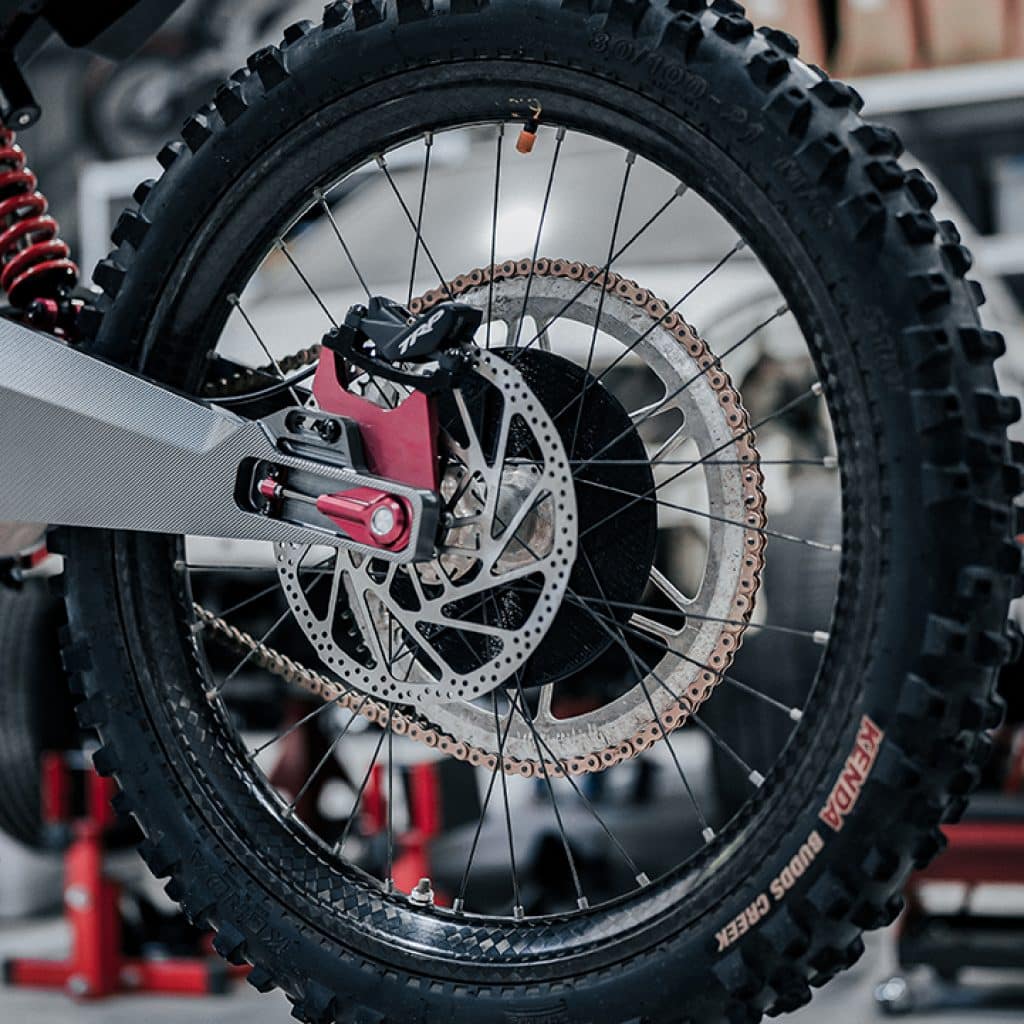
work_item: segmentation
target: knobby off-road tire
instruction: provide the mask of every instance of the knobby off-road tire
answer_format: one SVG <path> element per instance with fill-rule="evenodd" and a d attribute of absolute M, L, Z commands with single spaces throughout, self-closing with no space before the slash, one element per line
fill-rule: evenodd
<path fill-rule="evenodd" d="M 364 0 L 328 6 L 323 26 L 295 25 L 281 47 L 259 51 L 160 155 L 164 177 L 143 185 L 114 232 L 117 249 L 96 271 L 104 316 L 95 350 L 183 388 L 197 385 L 207 318 L 258 254 L 231 252 L 224 210 L 274 200 L 258 187 L 271 168 L 289 164 L 298 182 L 307 156 L 323 165 L 340 135 L 365 159 L 398 139 L 369 137 L 365 110 L 382 125 L 403 96 L 436 101 L 439 122 L 461 113 L 444 105 L 468 81 L 494 97 L 541 93 L 553 121 L 594 129 L 615 110 L 632 121 L 640 154 L 678 169 L 735 224 L 780 280 L 816 353 L 843 458 L 845 583 L 837 603 L 835 637 L 818 680 L 831 696 L 811 710 L 761 792 L 706 854 L 729 847 L 730 862 L 684 899 L 675 876 L 651 884 L 627 929 L 614 909 L 591 913 L 587 943 L 570 949 L 567 923 L 539 922 L 507 946 L 500 927 L 450 925 L 449 956 L 426 956 L 385 931 L 406 912 L 377 892 L 339 875 L 280 831 L 253 842 L 261 805 L 230 767 L 230 753 L 194 683 L 185 595 L 169 581 L 170 540 L 78 532 L 64 536 L 70 655 L 86 693 L 81 719 L 102 733 L 99 769 L 117 777 L 127 807 L 147 833 L 143 856 L 193 918 L 214 926 L 221 954 L 256 965 L 249 979 L 258 989 L 283 988 L 301 1020 L 359 1022 L 746 1022 L 796 1007 L 863 952 L 861 933 L 894 920 L 906 876 L 942 849 L 939 825 L 960 815 L 989 747 L 983 731 L 999 719 L 993 676 L 1015 645 L 1004 615 L 1021 576 L 1010 502 L 1021 488 L 1019 461 L 1005 439 L 1019 404 L 997 393 L 992 366 L 1003 340 L 979 326 L 980 288 L 965 278 L 972 261 L 952 225 L 933 219 L 934 190 L 919 172 L 904 169 L 894 133 L 861 120 L 857 93 L 798 62 L 796 42 L 783 32 L 754 29 L 738 4 L 721 0 L 515 0 Z M 875 759 L 857 800 L 834 831 L 820 817 L 860 738 Z M 815 833 L 823 844 L 801 875 L 788 867 Z M 561 952 L 531 960 L 528 951 L 558 937 Z M 186 288 L 206 289 L 208 304 L 180 300 Z M 320 886 L 333 906 L 309 898 Z"/>

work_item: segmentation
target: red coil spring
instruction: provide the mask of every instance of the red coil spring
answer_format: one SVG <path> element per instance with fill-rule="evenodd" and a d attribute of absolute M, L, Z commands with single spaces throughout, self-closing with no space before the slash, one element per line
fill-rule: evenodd
<path fill-rule="evenodd" d="M 53 217 L 47 215 L 48 201 L 37 189 L 37 177 L 26 165 L 26 154 L 15 142 L 15 133 L 0 127 L 0 289 L 7 294 L 10 305 L 25 310 L 35 299 L 56 298 L 77 284 L 80 269 L 69 258 L 71 249 L 59 236 L 59 225 Z"/>

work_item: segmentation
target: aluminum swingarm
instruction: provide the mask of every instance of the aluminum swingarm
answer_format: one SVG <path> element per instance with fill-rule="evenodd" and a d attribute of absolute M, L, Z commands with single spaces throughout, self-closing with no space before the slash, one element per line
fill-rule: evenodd
<path fill-rule="evenodd" d="M 0 523 L 37 523 L 351 548 L 397 563 L 430 556 L 437 531 L 438 505 L 434 491 L 373 475 L 365 467 L 358 426 L 346 419 L 297 408 L 263 420 L 248 420 L 177 394 L 12 321 L 0 319 Z"/>

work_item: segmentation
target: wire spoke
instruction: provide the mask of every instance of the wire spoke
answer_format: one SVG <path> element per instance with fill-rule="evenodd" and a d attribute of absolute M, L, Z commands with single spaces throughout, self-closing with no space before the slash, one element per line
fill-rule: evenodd
<path fill-rule="evenodd" d="M 341 836 L 332 849 L 335 855 L 341 855 L 359 811 L 364 795 L 380 756 L 387 733 L 382 729 L 366 772 L 357 791 L 350 815 Z"/>
<path fill-rule="evenodd" d="M 587 909 L 589 905 L 587 898 L 583 892 L 576 863 L 564 825 L 545 760 L 543 756 L 536 728 L 532 718 L 526 712 L 526 702 L 522 687 L 521 676 L 518 672 L 516 678 L 516 686 L 522 706 L 519 710 L 532 735 L 545 784 L 548 792 L 559 833 L 570 871 L 574 888 L 577 896 L 577 905 L 579 909 Z"/>
<path fill-rule="evenodd" d="M 321 704 L 287 728 L 248 752 L 248 757 L 253 758 L 259 756 L 273 745 L 287 738 L 300 728 L 321 715 L 328 709 L 334 706 L 341 706 L 342 696 Z"/>
<path fill-rule="evenodd" d="M 695 711 L 690 718 L 712 741 L 715 745 L 729 756 L 745 773 L 748 780 L 756 789 L 764 785 L 765 780 L 763 775 L 752 767 L 724 740 L 719 736 L 717 732 L 704 722 Z"/>
<path fill-rule="evenodd" d="M 594 611 L 581 601 L 575 591 L 570 591 L 572 599 L 608 632 L 612 635 L 615 642 L 632 652 L 622 637 L 626 632 L 648 642 L 652 639 L 641 631 L 629 626 L 624 626 L 615 619 L 607 619 Z M 747 685 L 735 680 L 724 672 L 702 663 L 691 657 L 669 648 L 673 655 L 718 678 L 723 681 L 730 682 L 752 694 L 770 700 L 767 696 Z M 670 688 L 653 667 L 642 661 L 653 679 L 676 701 L 680 702 L 681 698 Z M 787 708 L 774 701 L 776 706 L 782 707 L 793 721 L 799 721 L 802 717 L 802 710 Z M 753 785 L 760 786 L 764 781 L 761 775 L 745 766 L 749 772 L 748 777 Z M 620 633 L 620 637 L 613 637 L 608 622 Z M 731 756 L 735 759 L 739 756 L 732 752 Z M 718 743 L 725 743 L 719 738 Z"/>
<path fill-rule="evenodd" d="M 500 772 L 503 797 L 505 822 L 509 853 L 509 857 L 513 889 L 513 916 L 518 920 L 524 917 L 525 912 L 522 904 L 516 860 L 508 788 L 507 774 L 502 769 Z M 504 755 L 504 737 L 501 730 L 496 692 L 492 691 L 492 703 L 496 736 L 498 740 L 498 760 L 500 766 L 503 761 Z"/>
<path fill-rule="evenodd" d="M 728 675 L 724 677 L 724 682 L 738 690 L 784 713 L 794 722 L 801 722 L 804 713 L 800 708 L 789 706 L 765 693 L 747 685 Z"/>
<path fill-rule="evenodd" d="M 318 202 L 329 221 L 336 237 L 353 271 L 368 299 L 372 294 L 366 280 L 360 270 L 344 238 L 336 219 L 323 191 L 318 189 L 314 191 L 314 197 Z"/>
<path fill-rule="evenodd" d="M 291 614 L 291 610 L 289 607 L 262 636 L 255 647 L 251 648 L 246 654 L 234 667 L 222 682 L 216 685 L 208 696 L 218 695 L 227 684 L 233 680 L 257 652 L 270 638 Z"/>
<path fill-rule="evenodd" d="M 637 338 L 626 347 L 596 378 L 594 384 L 601 381 L 688 300 L 708 281 L 737 254 L 746 247 L 746 243 L 741 239 L 702 276 L 670 307 Z"/>
<path fill-rule="evenodd" d="M 233 668 L 229 674 L 219 683 L 214 685 L 207 693 L 207 697 L 211 699 L 217 697 L 228 683 L 232 681 L 250 661 L 255 654 L 264 648 L 266 643 L 287 619 L 291 614 L 290 606 L 268 629 L 257 642 Z M 315 587 L 322 581 L 324 577 L 320 576 L 303 590 L 307 598 Z M 310 553 L 313 545 L 307 545 L 298 563 L 301 567 L 302 560 Z"/>
<path fill-rule="evenodd" d="M 391 173 L 384 156 L 380 154 L 376 161 L 387 181 L 416 237 L 417 247 L 422 249 L 439 280 L 441 286 L 452 302 L 454 299 L 446 278 L 441 271 L 414 218 Z"/>
<path fill-rule="evenodd" d="M 626 162 L 612 226 L 608 249 L 608 255 L 600 276 L 600 288 L 585 370 L 583 388 L 575 400 L 578 406 L 573 431 L 567 453 L 570 459 L 574 456 L 586 398 L 590 383 L 590 372 L 592 368 L 601 319 L 607 294 L 606 282 L 611 265 L 615 257 L 616 244 L 629 183 L 636 157 L 635 153 L 631 151 L 626 154 Z M 553 417 L 557 421 L 561 413 Z"/>
<path fill-rule="evenodd" d="M 335 318 L 295 259 L 284 239 L 279 237 L 276 242 L 277 246 L 283 253 L 311 295 L 324 313 L 333 328 L 337 328 L 338 324 Z M 321 193 L 321 198 L 330 220 L 335 229 L 336 234 L 354 269 L 356 266 L 334 218 Z M 380 384 L 374 376 L 368 375 L 369 381 L 387 405 L 394 405 Z M 359 271 L 355 269 L 358 277 L 369 297 L 369 291 Z M 298 400 L 299 405 L 304 404 Z"/>
<path fill-rule="evenodd" d="M 632 611 L 639 614 L 672 615 L 680 617 L 684 620 L 691 619 L 738 626 L 789 635 L 812 640 L 819 645 L 828 643 L 829 633 L 821 631 L 814 631 L 766 623 L 749 622 L 742 620 L 717 617 L 695 613 L 681 607 L 663 608 L 632 602 L 626 602 L 602 598 L 600 602 L 607 607 Z M 586 597 L 576 592 L 575 600 L 588 604 L 597 603 L 596 599 Z"/>
<path fill-rule="evenodd" d="M 467 860 L 462 876 L 457 896 L 453 903 L 452 908 L 455 913 L 460 913 L 464 910 L 465 897 L 484 822 L 490 803 L 499 772 L 503 772 L 503 760 L 502 751 L 512 724 L 512 713 L 510 709 L 503 736 L 499 736 L 499 749 L 481 808 Z"/>
<path fill-rule="evenodd" d="M 564 762 L 555 755 L 536 729 L 533 729 L 535 738 L 552 762 L 558 764 L 562 771 L 564 779 L 569 783 L 611 843 L 614 845 L 634 874 L 635 879 L 640 887 L 649 884 L 649 879 L 603 819 L 591 801 L 567 770 Z M 520 708 L 517 695 L 510 694 L 509 699 L 524 720 L 528 719 L 528 711 Z"/>
<path fill-rule="evenodd" d="M 431 154 L 433 142 L 433 133 L 428 131 L 424 136 L 424 161 L 415 229 L 416 236 L 414 242 L 407 298 L 407 307 L 411 305 L 414 293 L 418 258 L 422 236 L 422 228 L 430 167 Z"/>
<path fill-rule="evenodd" d="M 252 604 L 274 592 L 278 591 L 281 586 L 276 582 L 256 593 L 230 606 L 217 614 L 220 619 L 226 619 L 233 614 Z M 205 621 L 195 624 L 199 627 L 206 627 Z"/>
<path fill-rule="evenodd" d="M 532 253 L 530 271 L 527 278 L 521 312 L 517 324 L 515 337 L 512 347 L 514 351 L 518 350 L 521 341 L 522 329 L 527 311 L 535 274 L 535 267 L 539 254 L 542 235 L 551 196 L 561 149 L 566 135 L 566 130 L 563 125 L 557 129 L 555 144 Z"/>
<path fill-rule="evenodd" d="M 491 228 L 490 251 L 490 267 L 494 266 L 496 259 L 497 232 L 499 215 L 502 155 L 505 129 L 505 125 L 502 121 L 498 126 L 495 163 L 494 189 Z M 491 339 L 494 285 L 494 274 L 490 273 L 488 283 L 485 348 L 489 350 L 491 346 Z"/>
<path fill-rule="evenodd" d="M 393 721 L 394 704 L 392 702 L 389 706 L 386 728 L 388 751 L 387 758 L 388 762 L 387 773 L 387 822 L 386 826 L 387 834 L 386 886 L 389 892 L 394 890 L 393 870 L 394 866 L 394 769 L 393 742 L 394 738 Z"/>
<path fill-rule="evenodd" d="M 302 269 L 299 265 L 283 237 L 276 240 L 276 246 L 284 255 L 310 294 L 326 316 L 332 327 L 336 328 L 338 324 L 333 315 Z"/>
<path fill-rule="evenodd" d="M 655 706 L 643 674 L 640 670 L 638 656 L 626 641 L 621 627 L 613 617 L 614 629 L 610 628 L 601 616 L 597 616 L 588 606 L 583 607 L 620 647 L 628 658 L 637 681 L 642 690 L 686 792 L 697 816 L 702 837 L 706 843 L 711 841 L 715 834 L 711 828 L 679 759 L 662 719 Z M 604 594 L 602 586 L 591 561 L 585 550 L 580 548 L 589 572 L 600 594 Z M 658 678 L 651 667 L 647 665 L 647 671 Z"/>

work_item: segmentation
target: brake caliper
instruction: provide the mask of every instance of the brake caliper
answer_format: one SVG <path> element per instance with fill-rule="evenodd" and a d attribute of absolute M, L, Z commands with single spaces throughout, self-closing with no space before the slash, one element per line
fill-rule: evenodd
<path fill-rule="evenodd" d="M 275 419 L 280 428 L 279 442 L 297 453 L 304 450 L 312 457 L 333 457 L 361 473 L 379 479 L 379 486 L 361 486 L 333 493 L 313 493 L 307 481 L 296 480 L 278 467 L 265 466 L 254 486 L 265 514 L 290 518 L 312 508 L 362 546 L 399 553 L 413 543 L 418 556 L 430 556 L 434 535 L 412 536 L 413 515 L 408 500 L 390 489 L 389 482 L 436 493 L 439 486 L 438 428 L 436 394 L 450 388 L 464 365 L 483 315 L 476 308 L 456 303 L 444 303 L 418 318 L 390 299 L 374 296 L 366 306 L 353 306 L 342 325 L 325 335 L 312 388 L 319 410 L 294 409 Z M 408 395 L 394 407 L 378 404 L 354 392 L 353 386 L 363 373 L 375 381 L 386 380 L 408 390 Z"/>

